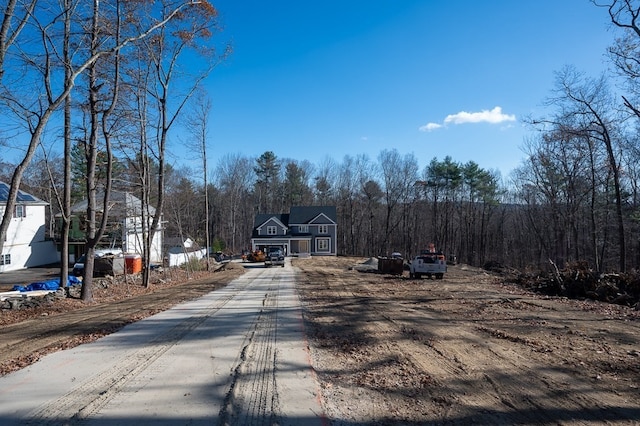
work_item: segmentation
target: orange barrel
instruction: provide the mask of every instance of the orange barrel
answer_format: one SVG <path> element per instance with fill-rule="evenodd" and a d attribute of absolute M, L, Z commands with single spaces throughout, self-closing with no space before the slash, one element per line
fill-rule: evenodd
<path fill-rule="evenodd" d="M 142 272 L 142 260 L 140 255 L 136 254 L 125 254 L 125 260 L 126 270 L 128 274 L 136 274 Z"/>

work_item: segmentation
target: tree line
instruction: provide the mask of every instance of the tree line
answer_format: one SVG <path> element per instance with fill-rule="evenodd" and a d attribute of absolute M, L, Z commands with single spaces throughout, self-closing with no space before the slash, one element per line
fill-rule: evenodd
<path fill-rule="evenodd" d="M 112 0 L 100 2 L 8 0 L 2 3 L 4 19 L 0 27 L 0 107 L 4 130 L 3 149 L 21 153 L 22 160 L 14 164 L 0 157 L 0 176 L 12 185 L 0 227 L 1 250 L 19 187 L 51 202 L 51 214 L 60 212 L 67 235 L 72 201 L 87 198 L 87 254 L 91 254 L 105 229 L 107 217 L 97 214 L 109 201 L 110 190 L 118 189 L 137 194 L 147 208 L 143 222 L 151 224 L 144 239 L 147 245 L 163 225 L 166 235 L 190 236 L 206 246 L 236 252 L 248 246 L 255 213 L 284 213 L 293 205 L 336 205 L 338 213 L 339 253 L 362 256 L 387 255 L 396 250 L 410 257 L 433 242 L 443 253 L 475 266 L 495 262 L 518 267 L 585 262 L 599 271 L 637 268 L 640 264 L 640 239 L 638 235 L 639 146 L 637 132 L 640 117 L 638 76 L 640 28 L 635 21 L 640 11 L 639 2 L 615 0 L 602 6 L 619 34 L 607 52 L 612 71 L 600 76 L 587 76 L 569 66 L 559 71 L 547 103 L 548 115 L 526 119 L 531 130 L 522 164 L 509 176 L 504 177 L 473 162 L 462 164 L 451 158 L 434 158 L 421 170 L 416 156 L 386 149 L 372 159 L 366 155 L 324 160 L 319 164 L 280 157 L 270 150 L 255 158 L 240 153 L 216 159 L 214 166 L 207 165 L 208 112 L 211 106 L 200 84 L 231 50 L 213 37 L 219 32 L 216 9 L 205 0 L 126 2 Z M 189 131 L 186 143 L 204 162 L 199 170 L 175 169 L 166 156 L 171 130 L 179 123 Z M 82 299 L 91 300 L 90 259 Z M 69 273 L 63 261 L 61 278 Z"/>

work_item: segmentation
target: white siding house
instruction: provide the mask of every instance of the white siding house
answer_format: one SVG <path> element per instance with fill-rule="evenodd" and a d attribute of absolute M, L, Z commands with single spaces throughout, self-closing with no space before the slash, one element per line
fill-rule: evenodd
<path fill-rule="evenodd" d="M 19 191 L 16 205 L 12 214 L 12 218 L 8 228 L 6 237 L 0 257 L 0 272 L 10 271 L 54 263 L 59 261 L 59 255 L 52 240 L 45 240 L 45 215 L 47 203 L 23 191 Z M 0 215 L 3 215 L 8 201 L 9 185 L 0 181 Z"/>
<path fill-rule="evenodd" d="M 102 240 L 98 243 L 98 248 L 118 248 L 129 254 L 143 254 L 143 233 L 149 230 L 151 223 L 151 217 L 147 216 L 147 225 L 145 226 L 142 217 L 142 201 L 128 192 L 112 191 L 110 195 L 110 201 L 108 207 L 108 215 L 107 228 Z M 86 237 L 82 224 L 86 221 L 87 199 L 72 206 L 71 230 L 70 243 L 73 248 L 73 252 L 79 255 L 84 253 L 84 249 Z M 158 225 L 150 249 L 150 263 L 161 263 L 163 259 L 162 247 L 163 235 L 162 225 Z M 148 215 L 155 215 L 155 208 L 148 206 Z M 98 203 L 99 215 L 103 213 L 100 203 Z M 60 227 L 60 215 L 57 215 L 58 230 Z"/>

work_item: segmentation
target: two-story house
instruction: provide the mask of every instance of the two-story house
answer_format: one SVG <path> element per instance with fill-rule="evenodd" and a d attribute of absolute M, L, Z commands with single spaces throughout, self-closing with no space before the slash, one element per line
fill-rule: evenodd
<path fill-rule="evenodd" d="M 52 241 L 46 238 L 46 210 L 48 203 L 26 192 L 19 190 L 16 202 L 0 256 L 0 272 L 11 271 L 54 263 L 59 261 L 59 255 Z M 9 184 L 0 181 L 0 219 L 5 212 L 9 191 Z"/>
<path fill-rule="evenodd" d="M 151 217 L 147 216 L 147 227 L 143 226 L 144 222 L 142 217 L 143 207 L 141 200 L 128 192 L 111 191 L 107 214 L 108 218 L 106 230 L 101 241 L 97 244 L 97 248 L 118 248 L 128 254 L 142 254 L 144 232 L 148 232 L 151 222 Z M 83 200 L 72 206 L 71 211 L 69 241 L 69 252 L 75 259 L 85 253 L 86 235 L 86 222 L 87 200 Z M 162 242 L 164 237 L 162 227 L 159 225 L 151 242 L 150 253 L 150 262 L 159 263 L 163 261 Z M 56 227 L 55 238 L 57 243 L 61 244 L 61 235 L 62 219 L 60 213 L 56 217 Z M 100 201 L 97 206 L 97 221 L 104 213 Z M 148 215 L 153 215 L 155 211 L 154 207 L 148 206 Z M 101 199 L 102 193 L 97 198 Z"/>
<path fill-rule="evenodd" d="M 287 255 L 337 255 L 337 215 L 335 206 L 293 206 L 288 214 L 258 214 L 255 218 L 251 242 L 253 250 L 264 249 L 269 246 L 283 246 Z"/>

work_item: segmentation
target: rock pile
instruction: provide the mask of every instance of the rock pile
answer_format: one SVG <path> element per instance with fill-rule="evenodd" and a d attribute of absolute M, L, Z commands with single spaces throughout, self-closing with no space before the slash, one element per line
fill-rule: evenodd
<path fill-rule="evenodd" d="M 24 293 L 19 294 L 15 296 L 10 296 L 0 302 L 0 309 L 17 310 L 33 308 L 50 305 L 57 300 L 67 298 L 67 289 L 61 288 L 56 291 L 50 292 L 44 294 L 38 293 L 37 295 Z M 73 286 L 79 288 L 80 290 L 80 286 Z"/>

